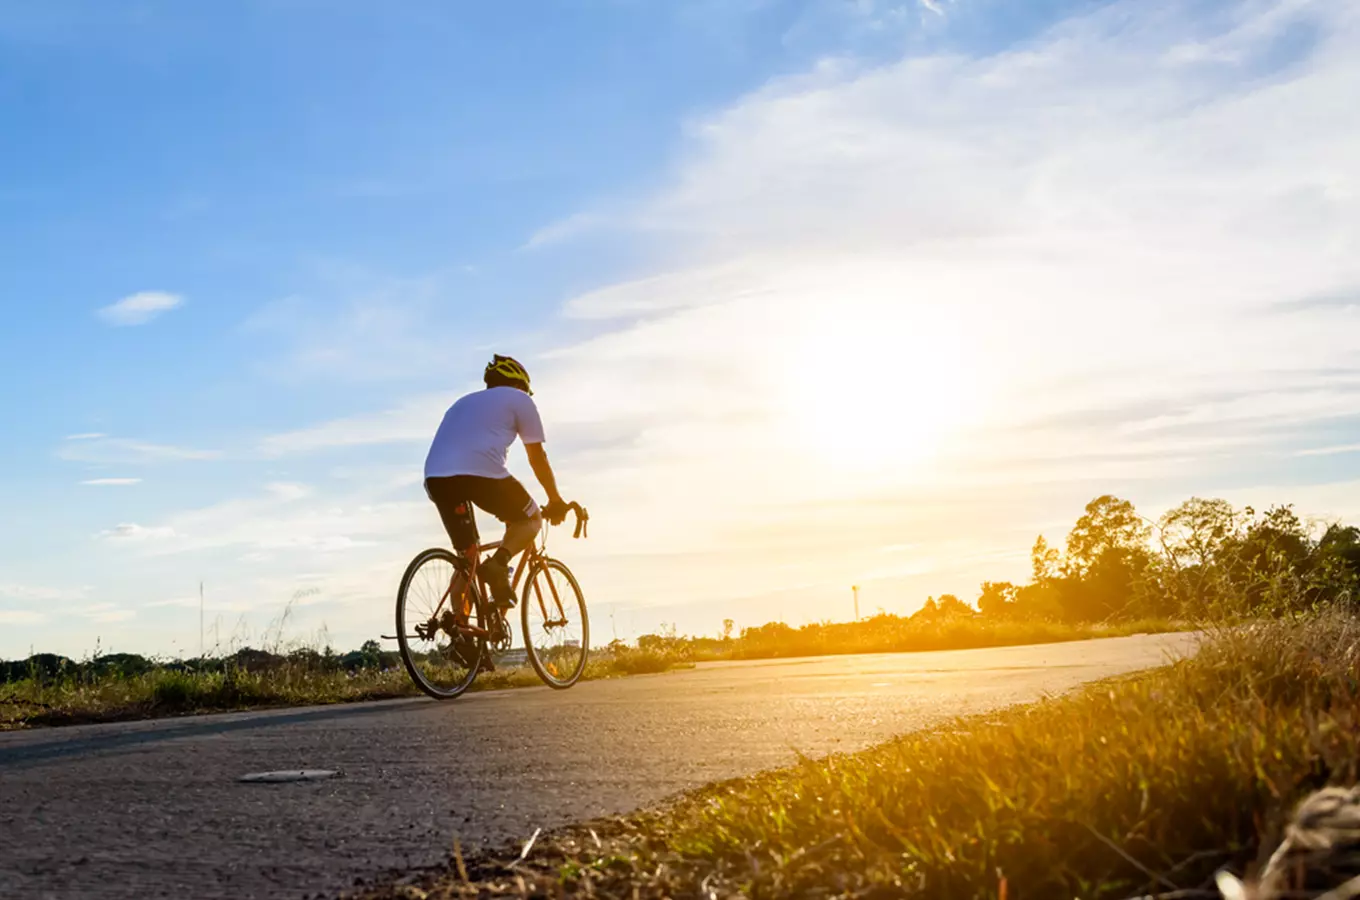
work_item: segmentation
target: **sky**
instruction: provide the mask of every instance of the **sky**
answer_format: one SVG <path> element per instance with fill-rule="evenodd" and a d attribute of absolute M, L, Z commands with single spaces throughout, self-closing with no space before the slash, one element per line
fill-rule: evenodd
<path fill-rule="evenodd" d="M 455 4 L 248 0 L 206 7 L 163 0 L 0 2 L 0 502 L 0 657 L 123 651 L 170 657 L 252 644 L 353 646 L 391 630 L 395 588 L 409 558 L 446 538 L 419 482 L 424 454 L 445 407 L 478 384 L 491 353 L 513 354 L 530 368 L 562 491 L 591 509 L 590 539 L 549 538 L 586 587 L 596 642 L 672 627 L 693 635 L 764 623 L 849 619 L 855 583 L 863 611 L 909 612 L 944 591 L 972 599 L 981 580 L 1024 580 L 1035 535 L 1060 542 L 1088 499 L 1115 492 L 1152 517 L 1194 494 L 1262 507 L 1287 502 L 1318 522 L 1360 518 L 1360 2 L 1341 0 L 1003 2 L 999 0 L 524 0 Z M 522 449 L 510 469 L 533 485 Z"/>

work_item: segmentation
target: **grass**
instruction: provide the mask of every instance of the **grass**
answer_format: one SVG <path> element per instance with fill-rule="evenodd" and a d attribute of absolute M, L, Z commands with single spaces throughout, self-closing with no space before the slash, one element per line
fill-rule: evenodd
<path fill-rule="evenodd" d="M 310 663 L 286 661 L 258 672 L 235 667 L 219 672 L 194 672 L 160 669 L 133 675 L 106 673 L 95 676 L 28 678 L 0 685 L 0 730 L 30 727 L 138 719 L 259 708 L 314 705 L 421 696 L 402 666 L 365 669 L 354 672 L 330 670 Z M 593 680 L 664 671 L 689 664 L 669 654 L 620 647 L 613 652 L 592 654 L 582 679 Z M 481 674 L 471 688 L 478 691 L 541 685 L 539 677 L 527 666 Z"/>
<path fill-rule="evenodd" d="M 1187 623 L 1164 619 L 1146 619 L 1111 624 L 997 620 L 976 616 L 971 618 L 946 616 L 930 619 L 881 614 L 858 622 L 809 624 L 797 629 L 778 623 L 747 630 L 731 646 L 728 658 L 747 659 L 862 653 L 937 651 L 1073 641 L 1183 630 L 1192 627 Z"/>
<path fill-rule="evenodd" d="M 338 703 L 415 696 L 419 693 L 390 652 L 387 664 L 349 671 L 325 664 L 321 655 L 314 652 L 277 657 L 262 668 L 226 665 L 200 672 L 153 667 L 146 671 L 87 665 L 55 677 L 30 677 L 0 684 L 0 730 L 7 729 L 161 717 L 218 711 Z M 1089 639 L 1184 628 L 1184 623 L 1152 620 L 1116 625 L 1075 625 L 954 618 L 925 621 L 882 615 L 853 623 L 817 623 L 796 629 L 777 623 L 749 630 L 737 639 L 656 637 L 641 648 L 617 643 L 593 652 L 583 679 L 592 680 L 661 672 L 710 660 L 776 658 L 843 653 L 960 649 Z M 474 691 L 530 686 L 542 683 L 528 667 L 482 674 L 473 685 Z"/>
<path fill-rule="evenodd" d="M 646 897 L 750 897 L 1117 898 L 1151 895 L 1213 897 L 1213 872 L 1226 865 L 1242 872 L 1271 847 L 1289 810 L 1302 795 L 1327 783 L 1353 784 L 1360 758 L 1360 621 L 1335 613 L 1299 620 L 1246 626 L 1213 634 L 1196 657 L 1153 672 L 1094 686 L 1062 698 L 905 737 L 861 753 L 804 761 L 796 767 L 700 790 L 664 809 L 590 824 L 541 839 L 526 862 L 506 864 L 496 854 L 454 861 L 448 869 L 363 893 L 363 898 L 452 897 L 493 894 Z"/>

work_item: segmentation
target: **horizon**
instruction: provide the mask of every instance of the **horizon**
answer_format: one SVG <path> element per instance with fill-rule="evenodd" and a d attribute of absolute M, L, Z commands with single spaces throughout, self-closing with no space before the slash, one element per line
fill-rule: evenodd
<path fill-rule="evenodd" d="M 9 517 L 0 526 L 0 659 L 104 651 L 190 656 L 198 650 L 200 582 L 209 632 L 263 634 L 291 602 L 293 639 L 326 631 L 338 649 L 390 632 L 396 582 L 415 552 L 447 541 L 419 482 L 424 454 L 445 407 L 472 388 L 492 351 L 517 356 L 531 371 L 562 493 L 591 509 L 589 541 L 556 529 L 549 544 L 581 577 L 599 644 L 674 626 L 682 633 L 850 618 L 854 584 L 863 610 L 908 614 L 942 593 L 972 600 L 981 581 L 1026 581 L 1035 536 L 1059 543 L 1092 496 L 1118 494 L 1151 519 L 1194 494 L 1327 520 L 1360 520 L 1360 344 L 1360 111 L 1346 101 L 1360 81 L 1360 7 L 1319 2 L 1052 2 L 1015 10 L 995 0 L 760 0 L 653 5 L 611 0 L 457 8 L 416 1 L 396 12 L 261 0 L 213 10 L 66 1 L 0 8 L 0 128 L 17 138 L 0 147 L 0 237 L 13 256 L 0 271 L 8 323 L 0 335 L 9 434 L 0 451 Z M 543 500 L 519 446 L 510 469 Z"/>

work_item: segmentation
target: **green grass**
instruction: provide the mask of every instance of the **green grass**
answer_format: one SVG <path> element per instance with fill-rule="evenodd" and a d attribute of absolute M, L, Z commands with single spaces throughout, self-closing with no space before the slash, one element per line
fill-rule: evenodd
<path fill-rule="evenodd" d="M 108 674 L 50 679 L 30 678 L 0 685 L 0 729 L 138 719 L 256 708 L 299 706 L 386 699 L 420 695 L 404 668 L 366 669 L 352 673 L 328 670 L 308 663 L 286 662 L 259 672 L 230 667 L 224 672 L 188 672 L 160 669 L 136 675 Z M 690 664 L 672 655 L 622 647 L 614 652 L 592 654 L 582 679 L 594 680 L 665 671 Z M 471 688 L 478 691 L 541 685 L 539 677 L 527 666 L 481 674 Z"/>
<path fill-rule="evenodd" d="M 424 877 L 415 890 L 382 888 L 362 896 L 466 896 L 470 891 L 615 896 L 907 897 L 1114 898 L 1183 890 L 1179 896 L 1212 896 L 1212 873 L 1225 865 L 1241 871 L 1276 837 L 1283 818 L 1302 795 L 1327 783 L 1353 784 L 1360 757 L 1360 624 L 1339 613 L 1309 619 L 1256 625 L 1215 633 L 1197 656 L 1169 667 L 991 717 L 959 721 L 857 754 L 809 760 L 793 768 L 701 790 L 664 809 L 566 831 L 539 842 L 529 863 L 506 867 L 493 855 L 459 862 L 443 875 Z"/>

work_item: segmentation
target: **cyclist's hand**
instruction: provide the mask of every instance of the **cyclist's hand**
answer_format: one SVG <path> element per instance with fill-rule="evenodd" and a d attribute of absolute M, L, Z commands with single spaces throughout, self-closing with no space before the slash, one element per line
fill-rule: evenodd
<path fill-rule="evenodd" d="M 559 497 L 549 501 L 543 511 L 543 515 L 548 522 L 554 526 L 559 525 L 565 520 L 570 510 L 569 505 Z"/>

